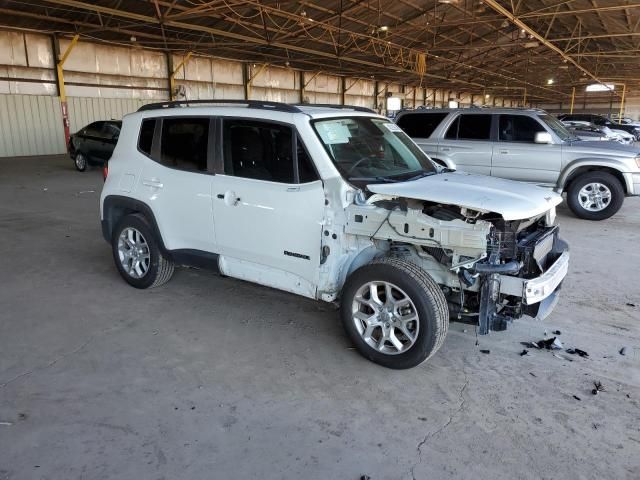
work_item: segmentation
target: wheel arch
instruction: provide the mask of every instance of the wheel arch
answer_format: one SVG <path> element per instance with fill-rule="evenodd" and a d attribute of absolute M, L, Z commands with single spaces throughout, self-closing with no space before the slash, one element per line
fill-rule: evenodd
<path fill-rule="evenodd" d="M 168 255 L 168 252 L 166 248 L 155 217 L 151 208 L 143 202 L 132 198 L 118 195 L 110 195 L 104 198 L 103 205 L 102 230 L 103 236 L 107 242 L 111 243 L 113 230 L 120 219 L 129 214 L 141 214 L 149 223 L 152 229 L 163 254 Z"/>
<path fill-rule="evenodd" d="M 561 175 L 556 186 L 556 191 L 560 193 L 568 190 L 572 182 L 582 174 L 590 172 L 605 172 L 614 176 L 620 183 L 626 196 L 629 192 L 627 183 L 623 174 L 624 170 L 624 164 L 615 162 L 605 162 L 595 159 L 593 160 L 582 160 L 574 162 L 567 167 Z"/>

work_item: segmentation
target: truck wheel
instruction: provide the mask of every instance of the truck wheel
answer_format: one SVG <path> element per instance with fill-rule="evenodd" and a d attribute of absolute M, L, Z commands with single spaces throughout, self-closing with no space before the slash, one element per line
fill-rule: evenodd
<path fill-rule="evenodd" d="M 384 257 L 357 269 L 348 279 L 344 287 L 341 302 L 341 317 L 346 332 L 360 353 L 371 361 L 392 369 L 407 369 L 418 365 L 432 356 L 441 346 L 448 330 L 449 316 L 446 299 L 437 283 L 424 271 L 414 264 L 396 257 Z"/>
<path fill-rule="evenodd" d="M 570 208 L 576 216 L 583 219 L 592 220 L 603 220 L 608 218 L 615 214 L 622 206 L 624 199 L 624 190 L 619 180 L 611 174 L 603 171 L 594 171 L 582 174 L 572 181 L 567 191 L 567 201 Z"/>
<path fill-rule="evenodd" d="M 123 279 L 134 287 L 143 289 L 156 287 L 165 283 L 170 279 L 174 271 L 174 265 L 171 260 L 163 256 L 152 229 L 147 221 L 141 214 L 131 214 L 123 217 L 118 223 L 112 235 L 112 250 L 115 263 Z"/>
<path fill-rule="evenodd" d="M 77 170 L 81 172 L 83 172 L 87 169 L 88 162 L 86 158 L 82 153 L 78 152 L 75 157 L 74 160 L 74 164 Z"/>

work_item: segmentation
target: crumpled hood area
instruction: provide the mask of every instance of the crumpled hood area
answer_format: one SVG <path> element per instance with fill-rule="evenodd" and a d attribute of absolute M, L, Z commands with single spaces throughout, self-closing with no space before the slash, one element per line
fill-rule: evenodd
<path fill-rule="evenodd" d="M 374 193 L 390 196 L 408 198 L 463 207 L 483 212 L 494 212 L 500 214 L 506 221 L 530 218 L 544 213 L 562 202 L 562 196 L 549 189 L 521 182 L 463 172 L 448 172 L 422 178 L 412 181 L 383 184 L 372 184 L 367 186 L 368 190 Z"/>

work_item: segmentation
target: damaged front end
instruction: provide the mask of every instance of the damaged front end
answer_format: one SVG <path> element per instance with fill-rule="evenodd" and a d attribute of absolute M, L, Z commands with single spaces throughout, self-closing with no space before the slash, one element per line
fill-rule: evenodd
<path fill-rule="evenodd" d="M 479 316 L 478 323 L 480 334 L 504 330 L 511 320 L 527 315 L 539 319 L 544 319 L 549 315 L 557 303 L 560 286 L 568 270 L 569 254 L 567 243 L 558 237 L 559 227 L 545 224 L 544 219 L 540 219 L 525 227 L 521 227 L 521 222 L 507 222 L 497 221 L 488 237 L 487 249 L 488 253 L 487 259 L 474 265 L 472 271 L 480 275 L 480 289 L 476 299 Z"/>
<path fill-rule="evenodd" d="M 347 208 L 348 220 L 344 232 L 361 237 L 365 236 L 376 242 L 378 250 L 391 254 L 408 257 L 428 273 L 441 287 L 448 302 L 452 318 L 477 324 L 479 335 L 506 329 L 509 322 L 524 315 L 542 319 L 549 315 L 557 302 L 559 289 L 568 269 L 569 254 L 567 245 L 558 235 L 559 228 L 553 225 L 555 207 L 532 218 L 507 221 L 499 214 L 421 200 L 408 199 L 376 194 L 363 201 L 354 203 Z"/>

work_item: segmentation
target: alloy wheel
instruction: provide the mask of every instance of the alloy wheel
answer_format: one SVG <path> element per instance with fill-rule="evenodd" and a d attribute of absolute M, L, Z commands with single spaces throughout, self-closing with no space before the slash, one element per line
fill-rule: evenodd
<path fill-rule="evenodd" d="M 371 347 L 377 351 L 385 354 L 392 355 L 403 353 L 410 349 L 417 340 L 420 324 L 418 313 L 414 303 L 406 293 L 394 284 L 384 281 L 371 281 L 361 286 L 356 293 L 352 305 L 352 320 L 362 339 Z"/>
<path fill-rule="evenodd" d="M 150 262 L 150 250 L 146 240 L 142 234 L 136 229 L 132 227 L 127 227 L 121 233 L 118 239 L 118 254 L 120 262 L 125 272 L 133 278 L 139 279 L 145 276 L 149 270 Z"/>
<path fill-rule="evenodd" d="M 610 189 L 604 184 L 596 182 L 592 182 L 585 185 L 581 188 L 578 194 L 578 199 L 581 207 L 590 212 L 598 212 L 603 210 L 608 207 L 611 201 L 611 197 L 612 195 Z"/>

